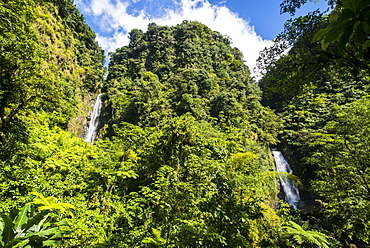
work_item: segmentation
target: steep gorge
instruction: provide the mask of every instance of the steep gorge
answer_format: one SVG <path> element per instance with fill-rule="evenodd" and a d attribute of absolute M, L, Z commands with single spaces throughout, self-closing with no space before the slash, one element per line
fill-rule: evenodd
<path fill-rule="evenodd" d="M 22 0 L 0 2 L 0 32 L 1 50 L 0 77 L 0 143 L 0 189 L 1 212 L 7 213 L 12 207 L 20 207 L 33 200 L 33 191 L 74 205 L 74 218 L 62 211 L 51 215 L 52 221 L 67 221 L 72 232 L 62 247 L 336 247 L 340 243 L 355 243 L 360 247 L 367 242 L 366 221 L 369 217 L 365 208 L 353 209 L 351 197 L 340 188 L 349 185 L 340 178 L 352 179 L 346 174 L 356 176 L 362 187 L 350 189 L 358 193 L 360 206 L 366 206 L 367 168 L 360 161 L 367 161 L 367 131 L 360 128 L 368 122 L 368 102 L 359 98 L 367 95 L 368 76 L 361 70 L 352 83 L 353 71 L 340 78 L 334 70 L 323 69 L 324 80 L 314 81 L 316 87 L 307 87 L 305 92 L 288 96 L 272 91 L 281 86 L 288 87 L 282 68 L 291 68 L 291 61 L 305 61 L 310 55 L 303 52 L 308 42 L 305 37 L 267 73 L 260 83 L 263 92 L 252 78 L 239 50 L 232 47 L 229 39 L 198 22 L 185 21 L 172 27 L 149 24 L 147 32 L 135 29 L 129 33 L 130 43 L 112 53 L 106 81 L 104 78 L 104 53 L 95 41 L 95 35 L 71 0 L 53 1 Z M 280 141 L 307 187 L 317 173 L 320 179 L 313 183 L 315 190 L 332 203 L 331 189 L 342 193 L 341 203 L 319 213 L 335 213 L 340 219 L 325 217 L 333 221 L 329 231 L 311 226 L 297 217 L 300 213 L 279 200 L 276 184 L 279 175 L 275 170 L 270 148 Z M 104 103 L 100 117 L 98 140 L 91 138 L 91 144 L 83 140 L 83 128 L 95 100 L 104 97 Z M 273 107 L 277 105 L 266 97 L 270 93 L 282 101 L 280 116 L 261 104 L 261 97 Z M 324 179 L 330 178 L 327 167 L 335 171 L 338 184 L 327 185 Z M 349 207 L 356 213 L 355 217 L 341 214 L 342 206 Z M 350 223 L 345 232 L 338 229 L 339 223 Z M 356 167 L 346 158 L 355 154 Z M 301 67 L 297 66 L 298 74 L 288 74 L 298 80 Z M 358 238 L 350 238 L 355 231 L 359 234 Z M 343 169 L 342 163 L 355 171 Z M 336 161 L 332 169 L 330 161 Z M 299 156 L 294 160 L 293 152 Z"/>

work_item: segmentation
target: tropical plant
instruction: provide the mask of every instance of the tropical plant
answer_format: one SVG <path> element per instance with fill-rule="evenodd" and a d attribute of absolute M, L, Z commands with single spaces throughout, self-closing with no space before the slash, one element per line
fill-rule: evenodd
<path fill-rule="evenodd" d="M 343 0 L 338 2 L 336 8 L 329 14 L 329 25 L 326 27 L 318 31 L 313 38 L 313 41 L 321 40 L 322 47 L 326 50 L 330 43 L 336 41 L 339 50 L 343 50 L 346 45 L 352 41 L 358 45 L 360 50 L 364 51 L 366 49 L 370 46 L 370 41 L 368 38 L 370 31 L 369 19 L 370 13 L 370 1 L 366 0 Z"/>
<path fill-rule="evenodd" d="M 287 224 L 282 226 L 282 227 L 284 231 L 283 237 L 292 237 L 295 242 L 302 247 L 301 245 L 305 245 L 306 244 L 310 246 L 308 247 L 312 247 L 312 245 L 319 247 L 325 248 L 329 248 L 328 244 L 328 237 L 324 234 L 320 232 L 316 231 L 311 231 L 305 230 L 298 224 L 292 221 L 288 221 Z"/>
<path fill-rule="evenodd" d="M 63 239 L 66 239 L 66 236 L 72 232 L 68 228 L 68 223 L 61 221 L 57 222 L 52 219 L 52 212 L 56 211 L 65 212 L 69 212 L 69 208 L 75 208 L 70 204 L 57 202 L 57 199 L 53 197 L 43 197 L 41 194 L 35 193 L 33 194 L 37 196 L 32 203 L 27 203 L 21 210 L 15 209 L 10 212 L 11 213 L 1 215 L 0 224 L 0 247 L 8 248 L 23 247 L 42 247 L 54 245 L 59 245 L 63 244 Z"/>

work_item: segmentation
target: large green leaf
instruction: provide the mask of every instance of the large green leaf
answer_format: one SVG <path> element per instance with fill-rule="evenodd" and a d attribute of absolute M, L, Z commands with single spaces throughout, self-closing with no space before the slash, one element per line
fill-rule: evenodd
<path fill-rule="evenodd" d="M 42 223 L 46 220 L 49 215 L 49 212 L 47 211 L 42 211 L 40 212 L 28 220 L 28 222 L 23 225 L 25 226 L 22 227 L 24 231 L 28 231 L 30 230 L 35 231 L 39 231 L 41 228 Z"/>
<path fill-rule="evenodd" d="M 369 7 L 365 7 L 364 10 L 363 8 L 359 16 L 360 21 L 361 20 L 365 20 L 369 21 L 370 20 L 369 15 L 370 17 L 370 9 Z M 369 4 L 370 6 L 370 3 Z"/>
<path fill-rule="evenodd" d="M 342 35 L 341 35 L 339 40 L 338 47 L 339 50 L 343 50 L 344 46 L 345 47 L 349 40 L 353 32 L 353 28 L 352 28 L 353 26 L 352 25 L 346 29 L 345 30 Z"/>
<path fill-rule="evenodd" d="M 330 29 L 330 27 L 328 27 L 326 28 L 321 29 L 313 36 L 312 41 L 314 42 L 322 39 L 325 35 Z"/>
<path fill-rule="evenodd" d="M 29 242 L 29 239 L 25 237 L 17 237 L 19 238 L 15 238 L 11 240 L 3 247 L 5 248 L 7 248 L 20 247 L 23 243 L 23 246 Z M 24 241 L 28 240 L 27 241 L 27 242 Z M 21 245 L 19 245 L 20 243 Z"/>
<path fill-rule="evenodd" d="M 3 245 L 3 241 L 1 240 L 3 240 L 3 236 L 2 236 L 5 226 L 4 221 L 3 223 L 2 219 L 0 219 L 0 245 Z"/>
<path fill-rule="evenodd" d="M 360 5 L 359 2 L 361 1 L 357 0 L 342 0 L 342 4 L 344 8 L 352 10 L 354 13 L 358 13 L 360 8 L 359 9 Z"/>
<path fill-rule="evenodd" d="M 363 44 L 365 39 L 365 33 L 364 28 L 362 24 L 362 22 L 358 22 L 354 25 L 357 25 L 353 28 L 355 29 L 354 40 L 356 43 Z"/>
<path fill-rule="evenodd" d="M 370 34 L 370 23 L 369 25 L 370 21 L 367 22 L 365 21 L 362 22 L 364 29 L 364 31 L 368 34 Z M 370 16 L 370 11 L 369 14 Z"/>
<path fill-rule="evenodd" d="M 29 243 L 29 239 L 23 239 L 25 240 L 21 241 L 17 244 L 12 246 L 12 248 L 20 247 L 24 247 L 25 245 Z"/>
<path fill-rule="evenodd" d="M 13 223 L 9 216 L 5 215 L 2 215 L 2 219 L 4 224 L 4 228 L 2 234 L 2 240 L 4 243 L 5 244 L 10 243 L 8 242 L 14 238 Z"/>
<path fill-rule="evenodd" d="M 308 243 L 317 245 L 318 247 L 329 248 L 328 245 L 328 240 L 327 242 L 328 237 L 324 234 L 321 233 L 317 231 L 309 231 L 305 230 L 298 224 L 292 221 L 288 221 L 287 225 L 282 226 L 282 227 L 284 231 L 284 236 L 289 237 L 287 236 L 292 236 L 293 239 L 299 244 Z"/>
<path fill-rule="evenodd" d="M 327 34 L 324 40 L 325 43 L 329 43 L 337 39 L 341 34 L 346 27 L 347 29 L 347 27 L 350 22 L 350 20 L 348 19 L 344 19 L 346 20 L 341 21 L 333 26 L 331 28 Z"/>
<path fill-rule="evenodd" d="M 363 49 L 365 49 L 369 47 L 370 47 L 370 40 L 367 40 L 363 46 Z"/>
<path fill-rule="evenodd" d="M 28 218 L 28 214 L 31 210 L 31 206 L 30 204 L 26 204 L 21 210 L 17 216 L 14 221 L 14 228 L 17 233 L 19 233 L 22 229 L 22 225 L 23 225 L 27 222 Z"/>
<path fill-rule="evenodd" d="M 340 15 L 341 19 L 342 20 L 349 19 L 354 18 L 352 19 L 356 18 L 356 16 L 354 12 L 352 10 L 348 9 L 344 9 L 342 12 L 341 17 Z"/>
<path fill-rule="evenodd" d="M 37 232 L 33 232 L 28 234 L 27 237 L 33 236 L 48 237 L 46 236 L 53 234 L 57 229 L 58 231 L 59 227 L 56 227 L 47 229 Z"/>

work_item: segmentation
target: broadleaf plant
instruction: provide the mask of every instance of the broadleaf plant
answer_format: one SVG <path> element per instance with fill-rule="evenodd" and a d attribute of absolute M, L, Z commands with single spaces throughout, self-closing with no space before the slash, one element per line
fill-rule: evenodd
<path fill-rule="evenodd" d="M 16 209 L 7 214 L 2 214 L 0 220 L 0 247 L 8 248 L 21 247 L 42 247 L 54 245 L 61 245 L 63 239 L 66 239 L 66 236 L 72 232 L 68 228 L 68 223 L 64 222 L 54 222 L 50 215 L 53 210 L 66 210 L 66 208 L 73 208 L 73 205 L 62 203 L 55 203 L 54 198 L 48 197 L 46 198 L 39 194 L 35 194 L 40 199 L 36 199 L 32 202 L 27 204 L 19 210 Z"/>

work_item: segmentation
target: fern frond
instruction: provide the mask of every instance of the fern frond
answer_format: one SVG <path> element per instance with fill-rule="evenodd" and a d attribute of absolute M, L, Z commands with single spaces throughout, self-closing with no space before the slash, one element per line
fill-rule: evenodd
<path fill-rule="evenodd" d="M 328 237 L 324 234 L 317 231 L 309 231 L 305 230 L 298 224 L 292 221 L 288 221 L 287 225 L 283 226 L 284 232 L 283 236 L 286 237 L 291 237 L 299 244 L 307 243 L 316 245 L 319 247 L 325 248 L 329 248 L 328 245 Z"/>

